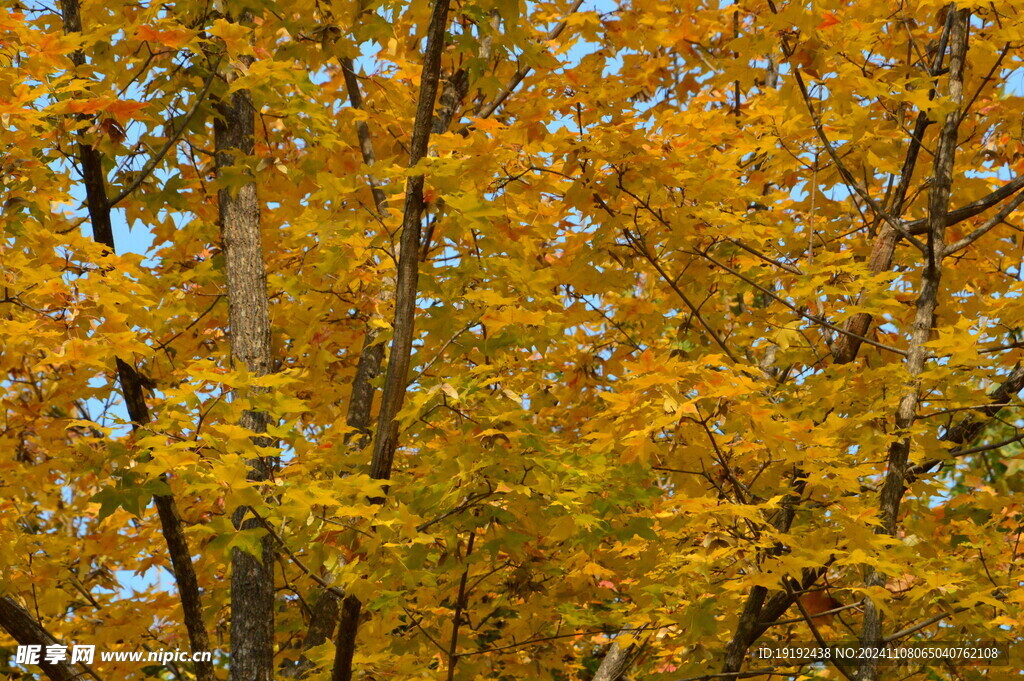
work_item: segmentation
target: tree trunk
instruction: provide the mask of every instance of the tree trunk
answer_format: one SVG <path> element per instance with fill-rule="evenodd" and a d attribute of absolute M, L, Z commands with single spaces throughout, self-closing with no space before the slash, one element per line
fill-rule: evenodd
<path fill-rule="evenodd" d="M 918 115 L 901 171 L 899 183 L 891 196 L 886 196 L 890 214 L 900 219 L 918 160 L 924 134 L 931 122 L 926 111 L 921 111 Z M 865 337 L 873 320 L 871 314 L 857 313 L 846 322 L 844 329 L 854 335 L 841 334 L 831 349 L 834 360 L 837 364 L 849 363 L 856 359 L 861 345 L 861 340 L 855 336 Z M 890 224 L 884 224 L 875 240 L 869 260 L 869 270 L 872 275 L 891 270 L 896 246 L 901 237 Z M 948 15 L 942 36 L 935 48 L 935 54 L 930 67 L 930 73 L 938 74 L 944 61 L 950 26 Z M 929 93 L 929 99 L 933 98 L 936 92 L 934 86 Z M 875 224 L 876 228 L 879 221 L 876 217 Z"/>
<path fill-rule="evenodd" d="M 951 5 L 949 10 L 953 15 L 950 35 L 949 98 L 954 107 L 946 116 L 936 148 L 928 209 L 929 226 L 926 256 L 907 360 L 907 370 L 910 382 L 897 410 L 896 425 L 900 431 L 908 431 L 915 423 L 920 397 L 920 375 L 926 366 L 928 341 L 934 324 L 940 285 L 944 244 L 962 101 L 964 63 L 967 50 L 970 12 Z M 879 510 L 882 523 L 877 532 L 893 536 L 897 533 L 900 504 L 905 490 L 906 473 L 911 444 L 909 435 L 893 443 L 889 449 L 887 470 L 879 501 Z M 875 647 L 882 645 L 882 613 L 869 596 L 864 599 L 864 617 L 861 635 L 861 645 Z M 877 681 L 879 672 L 877 660 L 870 659 L 861 664 L 856 677 L 859 681 Z M 887 577 L 875 569 L 871 569 L 866 580 L 867 587 L 884 587 Z"/>
<path fill-rule="evenodd" d="M 209 651 L 209 639 L 202 613 L 201 597 L 184 529 L 173 495 L 155 495 L 154 502 L 160 521 L 184 614 L 185 623 L 193 653 Z M 82 170 L 86 193 L 86 202 L 95 241 L 104 245 L 112 253 L 116 252 L 112 226 L 110 202 L 107 195 L 106 180 L 102 165 L 102 155 L 83 139 L 78 146 L 78 155 Z M 147 426 L 151 419 L 145 396 L 142 379 L 133 365 L 117 357 L 115 365 L 126 409 L 135 431 Z M 60 0 L 64 32 L 70 34 L 82 32 L 79 0 Z M 215 677 L 211 661 L 195 662 L 196 681 L 214 681 Z M 78 67 L 85 65 L 85 55 L 79 50 L 70 55 L 72 62 Z"/>
<path fill-rule="evenodd" d="M 378 480 L 390 480 L 394 453 L 397 446 L 398 425 L 396 417 L 404 399 L 411 356 L 417 294 L 424 179 L 423 175 L 413 175 L 407 181 L 396 286 L 393 336 L 371 464 L 371 477 Z M 436 0 L 428 29 L 427 42 L 411 142 L 409 166 L 413 167 L 426 155 L 432 127 L 432 118 L 440 77 L 440 65 L 447 25 L 449 0 Z M 352 664 L 361 611 L 361 602 L 352 595 L 344 600 L 336 641 L 337 647 L 332 676 L 332 681 L 350 681 L 352 677 Z"/>
<path fill-rule="evenodd" d="M 242 361 L 253 378 L 271 372 L 269 305 L 260 230 L 260 213 L 254 177 L 236 189 L 222 188 L 217 192 L 228 296 L 232 361 Z M 272 536 L 264 536 L 261 542 L 261 556 L 255 556 L 235 548 L 232 555 L 230 648 L 232 681 L 272 681 L 274 645 L 274 557 Z M 217 171 L 220 177 L 228 167 L 243 163 L 254 152 L 255 112 L 248 91 L 239 89 L 218 103 L 218 117 L 214 127 Z M 272 478 L 274 466 L 270 458 L 256 457 L 249 460 L 249 481 L 261 482 Z M 254 433 L 266 433 L 269 417 L 265 412 L 245 411 L 239 424 Z M 256 517 L 245 518 L 247 508 L 236 509 L 233 518 L 236 527 L 246 530 L 262 527 Z M 271 443 L 267 437 L 253 437 L 256 447 L 268 447 Z"/>

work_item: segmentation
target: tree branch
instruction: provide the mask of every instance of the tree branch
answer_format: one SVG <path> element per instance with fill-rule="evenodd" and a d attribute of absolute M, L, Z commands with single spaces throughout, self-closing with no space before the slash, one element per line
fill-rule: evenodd
<path fill-rule="evenodd" d="M 810 630 L 815 640 L 822 649 L 827 650 L 831 650 L 832 646 L 824 639 L 814 622 L 814 618 L 807 610 L 800 598 L 795 595 L 787 577 L 783 577 L 782 583 L 787 592 L 793 597 L 793 600 Z M 847 665 L 841 662 L 832 655 L 831 662 L 842 675 L 851 681 L 853 681 L 853 675 L 848 671 Z"/>
<path fill-rule="evenodd" d="M 879 498 L 880 524 L 875 533 L 895 536 L 898 526 L 901 501 L 904 494 L 911 440 L 907 433 L 916 421 L 920 397 L 920 377 L 926 366 L 928 342 L 933 328 L 940 289 L 946 222 L 958 137 L 963 90 L 963 74 L 968 45 L 970 11 L 958 9 L 954 2 L 946 10 L 952 15 L 949 46 L 950 57 L 948 94 L 953 110 L 946 114 L 935 153 L 928 207 L 930 219 L 925 264 L 922 274 L 906 365 L 911 379 L 896 411 L 896 426 L 903 435 L 889 445 L 888 464 Z M 871 597 L 865 597 L 860 643 L 865 647 L 879 647 L 882 642 L 882 614 Z M 867 659 L 858 668 L 857 681 L 875 681 L 878 677 L 878 659 Z M 884 586 L 886 578 L 880 571 L 871 567 L 864 582 L 868 588 Z"/>
<path fill-rule="evenodd" d="M 649 251 L 646 245 L 637 237 L 633 237 L 629 229 L 623 229 L 623 233 L 626 238 L 634 247 L 634 251 L 646 259 L 682 301 L 723 352 L 735 363 L 740 362 L 728 347 L 725 342 L 703 317 L 699 312 L 698 308 L 693 304 L 677 284 L 676 280 L 669 276 Z"/>
<path fill-rule="evenodd" d="M 859 341 L 902 356 L 906 356 L 907 352 L 898 348 L 877 342 L 866 337 L 860 336 L 835 325 L 816 315 L 809 314 L 762 286 L 738 272 L 719 262 L 705 253 L 697 253 L 727 272 L 756 288 L 761 292 L 788 308 L 800 316 L 814 323 L 844 335 L 856 338 Z"/>
<path fill-rule="evenodd" d="M 645 627 L 623 628 L 616 636 L 609 647 L 601 663 L 591 681 L 621 681 L 634 658 L 639 651 L 639 647 L 635 641 L 626 646 L 622 646 L 619 639 L 622 635 L 639 636 Z"/>
<path fill-rule="evenodd" d="M 976 241 L 1001 223 L 1018 207 L 1024 202 L 1024 191 L 1015 197 L 988 220 L 969 234 L 956 242 L 946 247 L 943 251 L 943 256 L 948 256 L 968 246 Z"/>
<path fill-rule="evenodd" d="M 946 214 L 947 226 L 953 225 L 975 216 L 994 206 L 1024 187 L 1024 176 L 1018 176 L 984 197 L 952 211 Z M 907 228 L 911 233 L 920 235 L 927 232 L 928 217 L 905 223 Z"/>
<path fill-rule="evenodd" d="M 812 125 L 830 158 L 848 186 L 867 203 L 874 213 L 882 219 L 894 230 L 924 253 L 926 247 L 907 231 L 901 220 L 897 217 L 892 215 L 869 194 L 865 188 L 861 187 L 852 174 L 839 157 L 836 151 L 824 130 L 820 115 L 814 107 L 798 65 L 793 61 L 792 52 L 784 38 L 783 43 L 784 52 L 796 81 L 799 90 L 812 119 Z"/>
<path fill-rule="evenodd" d="M 889 199 L 889 211 L 899 219 L 902 214 L 923 143 L 924 133 L 932 122 L 929 118 L 927 111 L 921 110 L 918 114 L 901 170 L 899 183 Z M 865 336 L 872 321 L 872 315 L 862 312 L 854 315 L 844 323 L 844 329 L 857 335 L 843 335 L 838 338 L 831 349 L 835 363 L 842 364 L 852 362 L 857 356 L 861 343 L 855 336 Z M 899 240 L 899 233 L 886 223 L 877 236 L 868 263 L 871 274 L 877 274 L 891 269 L 896 246 Z M 946 19 L 931 63 L 928 67 L 928 73 L 933 76 L 939 72 L 944 59 L 951 23 Z M 928 100 L 933 101 L 937 91 L 934 79 L 928 93 Z M 877 215 L 873 225 L 878 226 L 880 219 Z M 914 233 L 908 225 L 907 231 Z"/>
<path fill-rule="evenodd" d="M 353 59 L 344 56 L 340 61 L 351 108 L 358 110 L 363 110 L 363 101 L 358 79 L 355 73 Z M 376 158 L 368 125 L 364 120 L 358 120 L 356 124 L 356 131 L 362 157 L 365 164 L 369 167 L 376 163 Z M 386 197 L 376 180 L 371 177 L 370 182 L 371 191 L 379 214 L 386 215 Z"/>
<path fill-rule="evenodd" d="M 380 341 L 381 331 L 387 324 L 376 324 L 374 318 L 383 321 L 383 316 L 375 311 L 364 329 L 364 339 L 352 384 L 351 395 L 346 415 L 346 424 L 353 429 L 353 434 L 345 442 L 359 450 L 370 441 L 370 425 L 375 389 L 372 382 L 379 375 L 386 348 Z M 432 123 L 432 131 L 439 134 L 446 131 L 468 90 L 468 73 L 461 69 L 446 80 L 439 107 Z M 333 607 L 321 601 L 334 601 L 336 595 L 324 590 L 318 597 L 304 643 L 305 649 L 319 644 L 320 632 L 334 627 L 334 622 L 323 621 L 324 617 L 338 618 L 337 603 Z M 344 56 L 340 61 L 351 108 L 363 110 L 363 100 L 361 90 L 352 59 Z M 363 119 L 356 122 L 356 131 L 362 157 L 368 168 L 377 162 L 369 127 Z M 371 176 L 369 182 L 377 213 L 382 218 L 387 218 L 386 196 L 377 180 Z M 381 283 L 381 302 L 394 300 L 394 278 L 385 275 Z M 429 246 L 429 237 L 423 243 L 424 250 Z"/>
<path fill-rule="evenodd" d="M 0 625 L 20 645 L 29 645 L 40 646 L 44 651 L 47 646 L 63 644 L 53 636 L 10 596 L 1 596 L 0 601 Z M 51 681 L 72 681 L 87 673 L 97 681 L 104 680 L 87 666 L 83 665 L 85 671 L 80 671 L 66 661 L 53 664 L 44 663 L 38 665 Z"/>
<path fill-rule="evenodd" d="M 250 376 L 259 377 L 272 372 L 271 334 L 265 265 L 260 226 L 261 210 L 255 177 L 250 174 L 236 190 L 222 184 L 217 190 L 217 204 L 224 255 L 224 269 L 229 305 L 231 362 L 243 363 Z M 274 543 L 270 535 L 260 538 L 259 556 L 234 547 L 231 557 L 230 627 L 231 681 L 273 681 L 274 661 L 274 562 Z M 249 90 L 241 88 L 217 98 L 218 117 L 214 121 L 215 166 L 219 180 L 255 153 L 255 109 Z M 253 453 L 247 457 L 247 480 L 261 484 L 272 479 L 276 465 L 274 458 L 262 456 L 259 451 L 273 442 L 264 435 L 271 420 L 268 413 L 249 410 L 242 412 L 238 425 L 252 433 Z M 247 506 L 231 509 L 234 527 L 244 530 L 261 526 L 257 519 L 246 517 Z M 227 19 L 242 29 L 251 26 L 252 18 L 247 12 Z M 265 392 L 266 388 L 248 387 L 249 396 Z M 239 59 L 245 67 L 253 63 L 253 57 L 244 56 Z M 238 78 L 232 71 L 229 82 Z M 268 493 L 264 484 L 262 494 Z"/>
<path fill-rule="evenodd" d="M 1024 368 L 1018 363 L 999 387 L 990 396 L 991 404 L 977 410 L 984 418 L 990 418 L 994 416 L 1019 393 L 1024 389 Z M 967 418 L 951 429 L 942 437 L 943 441 L 963 444 L 973 439 L 985 424 L 973 418 Z"/>
<path fill-rule="evenodd" d="M 1024 368 L 1018 363 L 997 390 L 990 395 L 991 404 L 975 409 L 983 418 L 968 417 L 950 429 L 941 437 L 940 441 L 963 445 L 974 440 L 985 426 L 987 420 L 995 416 L 1003 408 L 1024 388 Z M 929 472 L 943 463 L 943 459 L 932 459 L 916 465 L 908 470 L 908 481 L 920 475 Z M 1015 437 L 1000 443 L 970 450 L 954 449 L 949 452 L 950 456 L 958 457 L 995 449 L 1011 444 L 1020 439 Z"/>
<path fill-rule="evenodd" d="M 211 71 L 204 84 L 203 89 L 199 92 L 193 105 L 185 115 L 179 128 L 172 133 L 163 146 L 145 165 L 130 184 L 126 187 L 115 197 L 109 201 L 108 208 L 113 208 L 137 189 L 153 171 L 167 153 L 178 141 L 199 109 L 209 91 L 216 76 L 218 67 L 223 57 L 219 56 L 216 62 L 211 67 Z"/>
<path fill-rule="evenodd" d="M 532 67 L 524 66 L 515 72 L 508 82 L 489 104 L 485 105 L 477 115 L 477 118 L 488 118 L 498 109 L 532 70 Z M 543 39 L 543 43 L 556 39 L 564 30 L 567 25 L 567 20 L 562 20 Z M 567 13 L 574 14 L 583 3 L 583 0 L 577 0 Z M 472 126 L 466 126 L 459 130 L 457 134 L 464 134 L 470 130 Z"/>
<path fill-rule="evenodd" d="M 268 532 L 285 552 L 291 560 L 302 572 L 308 576 L 315 582 L 338 598 L 344 598 L 346 595 L 344 591 L 332 585 L 307 567 L 302 561 L 286 544 L 280 535 L 266 519 L 253 509 L 249 510 L 256 519 Z"/>
<path fill-rule="evenodd" d="M 951 612 L 943 612 L 897 632 L 883 639 L 885 643 L 890 643 L 915 633 L 931 625 L 964 611 L 968 610 L 968 608 L 961 608 Z"/>
<path fill-rule="evenodd" d="M 423 194 L 424 176 L 420 174 L 408 177 L 399 255 L 392 342 L 371 464 L 371 477 L 378 480 L 390 479 L 398 432 L 397 414 L 405 397 L 414 330 L 422 215 L 424 207 Z M 439 85 L 441 55 L 444 48 L 450 0 L 435 0 L 427 33 L 427 39 L 411 144 L 409 167 L 415 167 L 427 153 L 435 101 Z M 353 596 L 348 596 L 343 603 L 343 611 L 336 638 L 336 653 L 332 673 L 332 681 L 352 681 L 352 660 L 362 604 Z"/>
<path fill-rule="evenodd" d="M 467 545 L 465 556 L 466 565 L 461 576 L 453 614 L 452 631 L 449 646 L 447 650 L 447 681 L 454 681 L 456 665 L 459 657 L 457 653 L 459 631 L 462 620 L 462 615 L 467 603 L 467 583 L 469 572 L 469 558 L 472 553 L 476 534 L 475 529 L 470 531 L 470 535 Z"/>
<path fill-rule="evenodd" d="M 858 342 L 865 343 L 903 356 L 907 353 L 900 349 L 877 342 L 834 325 L 822 318 L 805 312 L 776 294 L 729 267 L 719 262 L 703 251 L 686 251 L 705 259 L 760 291 L 802 317 L 819 325 L 842 334 L 857 338 Z M 654 218 L 665 227 L 672 228 L 671 224 L 646 203 L 619 183 L 619 187 L 623 192 L 630 196 Z M 703 320 L 700 316 L 695 315 L 729 357 L 736 361 L 735 357 L 725 348 L 724 344 Z M 616 213 L 596 192 L 592 197 L 608 214 L 614 217 Z M 633 246 L 636 251 L 657 268 L 646 248 Z M 662 269 L 658 272 L 667 281 L 676 293 L 680 293 L 676 284 Z M 688 299 L 683 296 L 684 301 L 692 311 L 697 310 Z M 627 240 L 634 244 L 628 230 L 624 230 Z"/>
<path fill-rule="evenodd" d="M 768 256 L 736 239 L 729 237 L 725 237 L 724 241 L 733 244 L 764 261 L 769 263 L 794 275 L 803 276 L 803 272 L 796 268 L 781 262 Z"/>
<path fill-rule="evenodd" d="M 201 598 L 189 547 L 173 495 L 154 495 L 154 500 L 175 578 L 176 584 L 193 653 L 209 651 L 209 639 L 202 612 Z M 111 220 L 111 207 L 106 195 L 106 183 L 100 152 L 83 140 L 79 140 L 79 152 L 86 192 L 86 201 L 93 230 L 93 239 L 106 246 L 112 254 L 116 252 Z M 125 405 L 135 433 L 149 425 L 151 418 L 145 399 L 143 382 L 135 367 L 120 358 L 115 358 L 115 365 Z M 68 34 L 82 33 L 79 0 L 60 0 L 64 31 Z M 194 662 L 197 681 L 215 681 L 212 663 L 208 661 Z M 71 55 L 73 63 L 77 66 L 85 64 L 85 56 L 80 50 Z M 166 475 L 161 475 L 161 480 L 166 480 Z"/>
<path fill-rule="evenodd" d="M 780 666 L 769 667 L 742 671 L 711 673 L 672 680 L 674 681 L 712 681 L 718 679 L 737 679 L 750 678 L 759 676 L 786 675 L 791 675 L 796 676 L 800 675 L 798 671 L 788 672 L 780 671 Z M 801 665 L 791 665 L 794 666 L 803 666 Z"/>

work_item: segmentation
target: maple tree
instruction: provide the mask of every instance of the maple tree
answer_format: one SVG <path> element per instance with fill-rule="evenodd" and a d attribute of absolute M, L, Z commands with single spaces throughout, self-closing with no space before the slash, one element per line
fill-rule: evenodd
<path fill-rule="evenodd" d="M 1013 2 L 606 2 L 144 2 L 61 0 L 58 8 L 19 0 L 0 7 L 3 240 L 0 250 L 4 422 L 0 458 L 0 671 L 9 678 L 182 679 L 489 679 L 992 678 L 1001 668 L 928 658 L 888 667 L 873 660 L 794 664 L 751 657 L 756 646 L 792 642 L 809 645 L 1018 642 L 1024 595 L 1021 579 L 1021 367 L 1024 235 L 1014 222 L 1024 194 L 1021 6 Z M 149 666 L 127 661 L 26 667 L 7 661 L 16 646 L 76 641 L 104 649 L 213 651 L 213 661 Z"/>

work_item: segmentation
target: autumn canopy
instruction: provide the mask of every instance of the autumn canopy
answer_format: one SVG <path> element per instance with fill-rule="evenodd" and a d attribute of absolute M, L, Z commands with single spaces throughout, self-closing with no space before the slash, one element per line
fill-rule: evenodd
<path fill-rule="evenodd" d="M 0 4 L 0 400 L 0 678 L 113 681 L 430 680 L 992 679 L 1024 664 L 1019 656 L 997 667 L 957 659 L 806 661 L 755 658 L 755 649 L 785 642 L 807 646 L 1014 643 L 1023 635 L 1024 427 L 1024 237 L 1017 209 L 1024 199 L 1024 2 L 901 1 L 416 0 L 168 0 L 3 0 Z M 74 644 L 110 651 L 212 652 L 165 664 L 102 660 L 35 665 L 16 661 L 16 646 Z"/>

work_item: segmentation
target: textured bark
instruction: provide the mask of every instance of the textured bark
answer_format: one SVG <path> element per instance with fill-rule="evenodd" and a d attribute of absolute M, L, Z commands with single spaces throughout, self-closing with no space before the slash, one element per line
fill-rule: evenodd
<path fill-rule="evenodd" d="M 741 669 L 748 648 L 756 639 L 758 635 L 757 628 L 768 591 L 764 586 L 754 586 L 746 600 L 734 634 L 727 647 L 721 673 L 728 674 L 736 673 Z"/>
<path fill-rule="evenodd" d="M 342 611 L 336 639 L 336 649 L 334 665 L 332 671 L 332 681 L 350 681 L 352 677 L 352 660 L 354 656 L 356 639 L 361 615 L 361 602 L 355 596 L 347 596 L 342 603 Z"/>
<path fill-rule="evenodd" d="M 344 57 L 341 60 L 342 71 L 345 82 L 350 104 L 353 109 L 363 109 L 362 95 L 358 80 L 354 70 L 354 64 L 352 58 Z M 368 167 L 376 163 L 376 159 L 369 127 L 363 119 L 356 122 L 357 138 L 359 142 L 361 154 L 364 162 Z M 377 210 L 383 216 L 386 211 L 385 205 L 386 197 L 375 178 L 371 183 L 371 189 Z"/>
<path fill-rule="evenodd" d="M 831 348 L 833 358 L 836 364 L 843 364 L 851 362 L 857 357 L 862 341 L 850 334 L 855 334 L 862 337 L 866 335 L 872 321 L 872 315 L 865 313 L 856 313 L 844 325 L 844 331 L 849 333 L 840 334 Z M 884 225 L 876 239 L 869 260 L 868 267 L 871 274 L 876 274 L 887 271 L 891 268 L 896 245 L 900 236 L 890 225 Z"/>
<path fill-rule="evenodd" d="M 1018 176 L 984 197 L 947 213 L 947 226 L 958 223 L 978 215 L 1016 193 L 1024 187 L 1024 176 Z M 908 232 L 915 235 L 919 235 L 927 233 L 929 221 L 927 217 L 922 219 L 906 222 L 905 226 Z"/>
<path fill-rule="evenodd" d="M 458 69 L 446 79 L 438 105 L 438 109 L 433 118 L 431 130 L 432 134 L 443 134 L 448 131 L 455 114 L 461 105 L 468 92 L 469 82 L 467 70 Z"/>
<path fill-rule="evenodd" d="M 629 658 L 634 646 L 622 647 L 616 640 L 609 647 L 592 681 L 620 681 L 629 665 Z"/>
<path fill-rule="evenodd" d="M 463 69 L 459 69 L 446 78 L 439 101 L 439 107 L 433 119 L 432 128 L 432 134 L 442 134 L 447 132 L 456 112 L 461 105 L 468 91 L 469 84 L 468 73 Z M 444 211 L 444 204 L 443 199 L 438 199 L 434 212 L 436 217 L 430 221 L 421 240 L 419 255 L 420 261 L 426 261 L 430 250 L 437 221 Z M 431 152 L 432 157 L 437 152 Z"/>
<path fill-rule="evenodd" d="M 42 646 L 44 653 L 46 646 L 62 644 L 44 628 L 23 608 L 9 596 L 0 597 L 0 624 L 19 645 L 33 645 Z M 54 664 L 44 663 L 39 665 L 41 669 L 51 681 L 70 681 L 81 678 L 85 675 L 80 669 L 65 662 Z"/>
<path fill-rule="evenodd" d="M 768 599 L 768 589 L 759 586 L 752 588 L 739 619 L 736 632 L 727 647 L 722 669 L 724 675 L 734 675 L 740 672 L 750 646 L 786 613 L 801 593 L 813 587 L 828 569 L 828 565 L 816 568 L 804 569 L 801 576 L 799 591 L 777 591 Z"/>
<path fill-rule="evenodd" d="M 408 178 L 403 218 L 395 298 L 395 312 L 388 370 L 386 375 L 371 464 L 371 477 L 382 481 L 390 478 L 398 431 L 396 417 L 404 399 L 411 356 L 418 280 L 419 252 L 423 207 L 423 175 Z M 411 143 L 409 164 L 412 168 L 426 155 L 432 128 L 432 120 L 440 77 L 440 64 L 447 24 L 449 0 L 436 0 L 428 28 L 427 40 Z M 332 674 L 332 681 L 349 681 L 352 677 L 352 663 L 362 604 L 352 595 L 344 600 L 336 642 L 336 653 Z"/>
<path fill-rule="evenodd" d="M 946 226 L 964 221 L 982 213 L 1024 188 L 1024 175 L 1013 179 L 983 198 L 946 213 Z M 901 237 L 888 225 L 884 225 L 876 238 L 869 261 L 869 272 L 876 274 L 891 270 L 895 249 Z M 856 359 L 861 343 L 861 339 L 848 335 L 841 335 L 832 346 L 833 359 L 839 364 L 848 363 Z M 872 322 L 872 315 L 865 313 L 858 313 L 849 318 L 843 329 L 859 336 L 865 336 Z M 919 119 L 919 126 L 915 129 L 911 146 L 912 155 L 908 152 L 907 163 L 911 163 L 909 169 L 905 163 L 902 178 L 909 178 L 920 147 L 918 140 L 923 136 L 924 128 Z M 903 223 L 906 231 L 914 235 L 928 234 L 929 218 Z M 898 216 L 904 206 L 901 198 L 891 211 Z M 897 192 L 896 197 L 905 197 L 906 192 L 901 179 L 901 190 Z"/>
<path fill-rule="evenodd" d="M 594 676 L 592 681 L 622 681 L 625 677 L 626 672 L 639 651 L 639 647 L 635 642 L 623 647 L 618 639 L 612 642 Z M 641 629 L 623 629 L 619 634 L 637 635 L 641 634 Z"/>
<path fill-rule="evenodd" d="M 399 256 L 392 341 L 370 471 L 371 477 L 378 480 L 390 479 L 399 426 L 396 417 L 404 401 L 413 340 L 418 276 L 422 216 L 424 207 L 423 191 L 424 175 L 414 175 L 407 180 Z M 431 132 L 434 103 L 439 85 L 441 53 L 443 49 L 449 0 L 436 0 L 431 20 L 411 143 L 409 164 L 412 168 L 426 155 Z"/>
<path fill-rule="evenodd" d="M 903 211 L 926 128 L 933 123 L 924 111 L 918 115 L 900 175 L 900 182 L 887 203 L 890 213 L 898 218 Z M 982 198 L 946 213 L 946 226 L 952 225 L 979 215 L 1024 188 L 1024 176 L 1019 176 Z M 871 315 L 866 313 L 856 313 L 845 323 L 844 330 L 854 335 L 840 335 L 831 348 L 833 359 L 838 364 L 850 363 L 857 357 L 862 341 L 855 336 L 865 336 L 873 320 Z M 868 264 L 870 273 L 875 274 L 891 270 L 895 249 L 901 237 L 889 224 L 882 226 L 875 240 Z M 949 32 L 951 14 L 947 13 L 946 29 L 936 48 L 936 54 L 931 67 L 931 73 L 938 73 L 941 69 Z M 932 218 L 926 217 L 921 219 L 905 222 L 903 226 L 908 233 L 918 236 L 928 234 Z M 930 93 L 930 98 L 934 96 L 934 88 Z"/>
<path fill-rule="evenodd" d="M 114 243 L 105 176 L 102 167 L 102 159 L 100 153 L 92 146 L 84 141 L 84 134 L 78 145 L 78 155 L 87 197 L 87 204 L 94 240 L 108 246 L 112 252 Z M 64 31 L 66 34 L 81 33 L 82 29 L 79 0 L 61 0 L 60 4 Z M 76 67 L 82 67 L 86 62 L 85 54 L 80 49 L 69 56 Z M 84 115 L 79 118 L 85 120 Z"/>
<path fill-rule="evenodd" d="M 194 653 L 209 650 L 209 639 L 202 613 L 201 597 L 188 543 L 173 495 L 155 495 L 154 500 L 175 578 L 191 648 Z M 84 140 L 78 144 L 78 154 L 86 191 L 86 201 L 95 240 L 105 246 L 112 253 L 116 252 L 112 227 L 111 212 L 101 154 Z M 144 392 L 143 379 L 131 363 L 116 358 L 116 369 L 121 390 L 133 429 L 138 430 L 147 426 L 151 419 Z M 80 33 L 82 29 L 79 0 L 61 0 L 63 27 L 66 33 Z M 215 677 L 211 661 L 195 662 L 196 681 L 214 681 Z M 80 50 L 71 55 L 72 62 L 80 68 L 85 62 L 85 56 Z"/>
<path fill-rule="evenodd" d="M 927 251 L 907 358 L 907 366 L 910 382 L 896 412 L 896 426 L 901 431 L 907 431 L 915 423 L 920 397 L 920 375 L 925 368 L 928 354 L 925 346 L 931 335 L 938 303 L 944 244 L 963 93 L 963 72 L 968 40 L 969 12 L 950 5 L 951 18 L 948 98 L 955 108 L 946 115 L 936 148 L 928 207 L 929 224 Z M 881 523 L 877 533 L 893 535 L 897 532 L 899 511 L 905 488 L 907 466 L 911 445 L 910 437 L 906 436 L 889 446 L 888 465 L 879 500 Z M 863 646 L 880 646 L 882 642 L 882 614 L 871 598 L 865 598 L 861 642 Z M 860 665 L 857 674 L 858 681 L 877 681 L 879 670 L 877 660 L 869 659 Z M 868 587 L 885 587 L 886 575 L 870 568 L 866 581 Z"/>
<path fill-rule="evenodd" d="M 386 480 L 390 478 L 397 441 L 398 424 L 396 418 L 405 397 L 407 376 L 411 358 L 418 277 L 418 255 L 421 233 L 421 223 L 424 206 L 423 192 L 424 180 L 423 174 L 408 178 L 400 244 L 393 334 L 388 370 L 386 375 L 370 473 L 373 479 Z M 440 57 L 443 46 L 443 35 L 447 18 L 448 0 L 437 0 L 432 17 L 411 146 L 409 165 L 414 167 L 426 154 L 439 78 Z"/>
<path fill-rule="evenodd" d="M 380 339 L 380 330 L 384 325 L 374 323 L 373 317 L 383 318 L 378 311 L 371 318 L 366 326 L 363 344 L 352 385 L 352 392 L 346 416 L 346 424 L 354 429 L 355 438 L 348 441 L 359 449 L 368 444 L 372 432 L 370 427 L 374 390 L 372 381 L 379 375 L 385 352 L 384 344 Z M 361 110 L 363 103 L 361 91 L 351 58 L 342 58 L 342 68 L 351 107 Z M 369 129 L 365 121 L 361 120 L 356 123 L 356 131 L 364 164 L 371 166 L 377 162 Z M 377 212 L 381 218 L 387 217 L 386 196 L 375 179 L 371 179 L 370 185 Z M 380 302 L 386 305 L 394 298 L 394 279 L 386 276 L 381 283 Z"/>
<path fill-rule="evenodd" d="M 258 377 L 271 372 L 270 325 L 266 278 L 260 230 L 260 214 L 255 179 L 237 188 L 222 188 L 217 192 L 228 296 L 232 360 L 244 363 L 250 375 Z M 232 681 L 273 681 L 274 606 L 274 575 L 273 538 L 268 535 L 261 540 L 261 555 L 257 557 L 236 548 L 232 555 L 230 648 Z M 255 113 L 249 92 L 239 89 L 218 103 L 218 118 L 214 125 L 216 166 L 220 176 L 228 167 L 243 163 L 254 151 Z M 258 457 L 249 460 L 248 480 L 258 482 L 269 480 L 273 473 L 272 459 Z M 254 433 L 266 433 L 269 415 L 261 412 L 246 411 L 238 424 Z M 232 518 L 237 528 L 245 530 L 262 527 L 255 517 L 245 518 L 247 508 L 236 509 Z M 269 438 L 255 436 L 254 443 L 261 447 L 271 445 Z"/>
<path fill-rule="evenodd" d="M 303 652 L 320 645 L 333 638 L 334 631 L 338 621 L 340 599 L 328 589 L 321 589 L 317 594 L 317 598 L 310 612 L 310 620 L 302 644 Z M 293 665 L 282 665 L 282 674 L 286 676 L 300 679 L 305 678 L 316 669 L 314 663 L 304 655 Z"/>
<path fill-rule="evenodd" d="M 321 597 L 316 603 L 311 614 L 311 622 L 304 642 L 307 649 L 311 647 L 318 646 L 332 638 L 339 614 L 338 599 L 331 591 L 324 590 L 323 594 L 328 598 Z"/>
<path fill-rule="evenodd" d="M 364 341 L 353 380 L 350 400 L 346 415 L 346 424 L 354 430 L 347 443 L 360 450 L 369 442 L 372 431 L 370 427 L 375 390 L 371 382 L 379 375 L 385 352 L 385 346 L 381 340 L 380 326 L 368 322 L 364 334 Z M 333 632 L 339 613 L 338 598 L 326 589 L 318 593 L 302 648 L 309 649 L 325 641 L 322 631 Z M 432 125 L 432 132 L 438 135 L 446 131 L 468 91 L 468 75 L 461 69 L 446 81 Z M 351 59 L 343 58 L 341 62 L 351 107 L 361 109 L 363 105 L 361 92 Z M 370 167 L 377 161 L 369 129 L 365 121 L 359 120 L 356 125 L 357 137 L 364 163 Z M 371 189 L 379 216 L 387 217 L 386 197 L 376 181 L 371 180 Z M 380 302 L 386 304 L 394 299 L 395 280 L 387 276 L 381 283 Z M 313 667 L 305 657 L 299 661 L 299 678 L 304 677 Z"/>

